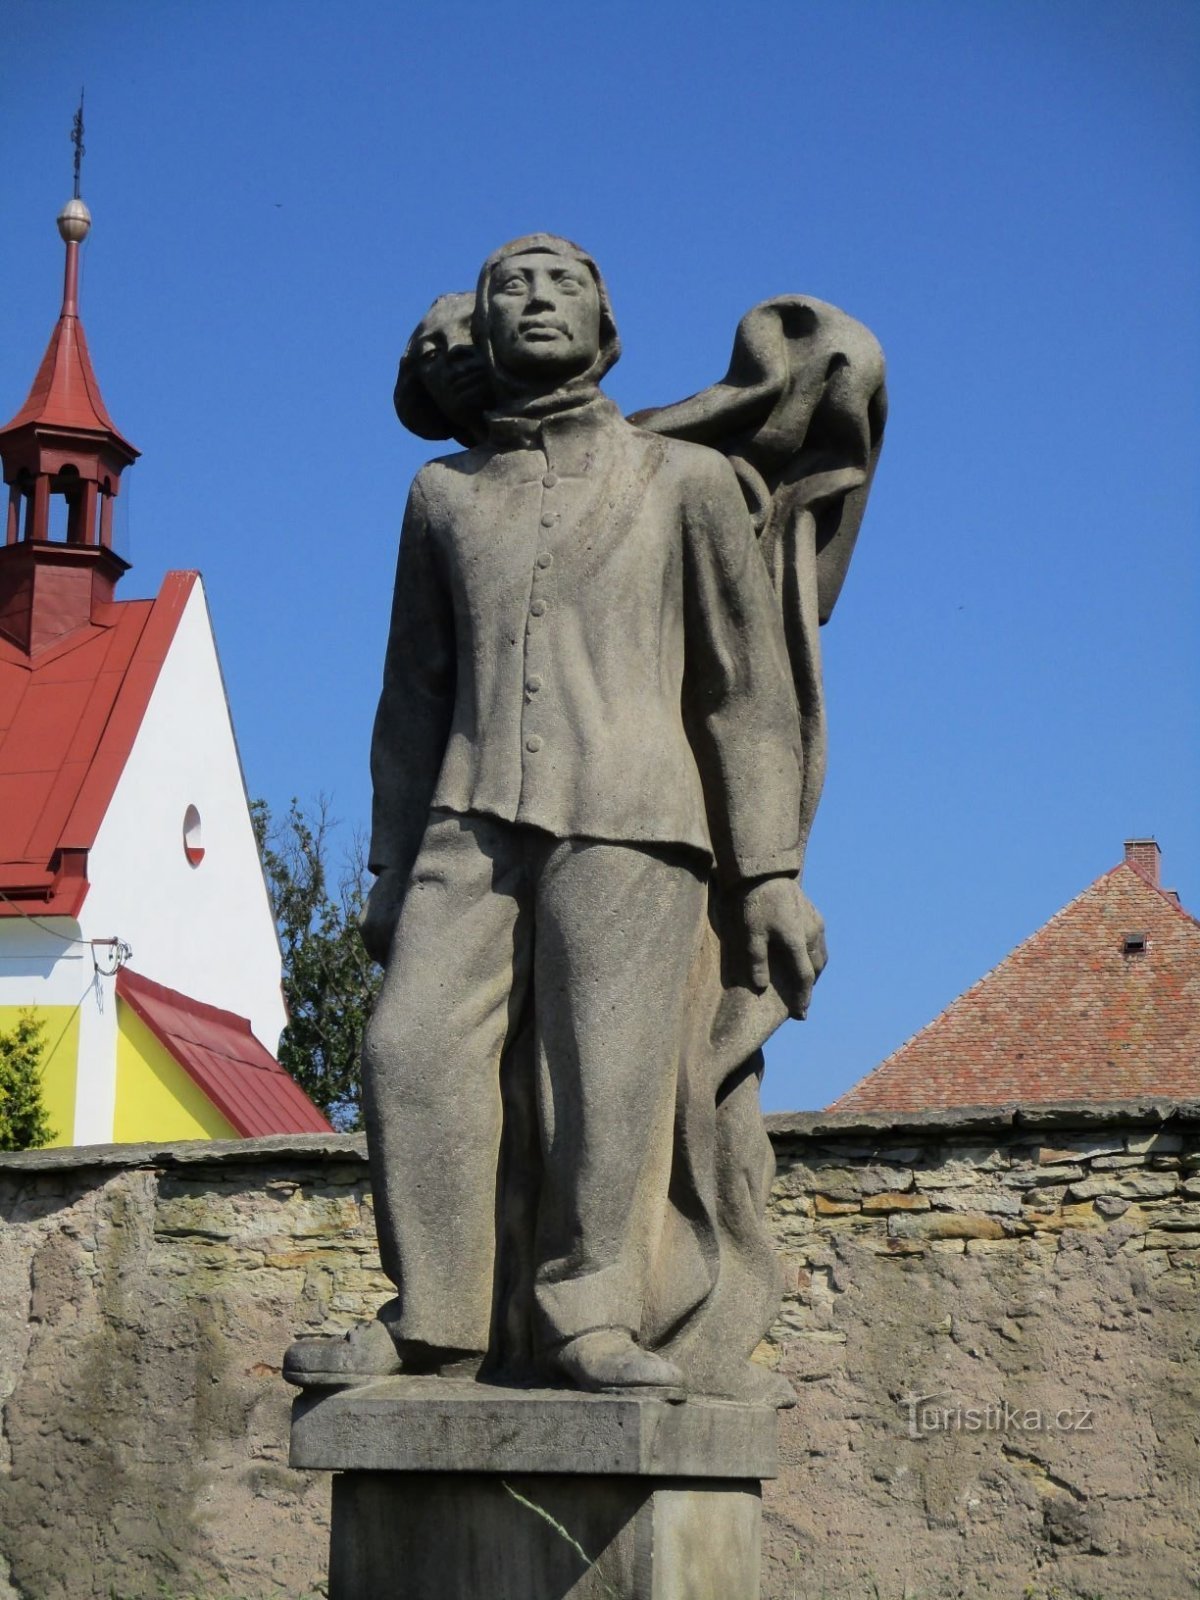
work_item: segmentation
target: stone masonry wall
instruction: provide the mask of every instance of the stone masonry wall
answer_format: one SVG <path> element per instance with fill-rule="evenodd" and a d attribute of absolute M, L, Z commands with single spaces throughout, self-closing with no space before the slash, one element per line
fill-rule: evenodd
<path fill-rule="evenodd" d="M 819 1115 L 770 1119 L 780 1165 L 772 1210 L 787 1286 L 781 1316 L 759 1356 L 793 1376 L 801 1401 L 781 1424 L 781 1476 L 766 1488 L 766 1600 L 1183 1600 L 1200 1589 L 1200 1314 L 1200 1105 L 1138 1104 L 885 1119 Z M 324 1569 L 329 1483 L 286 1467 L 289 1394 L 277 1375 L 282 1349 L 298 1331 L 331 1331 L 369 1314 L 390 1291 L 378 1270 L 361 1142 L 332 1137 L 0 1155 L 0 1600 L 157 1600 L 162 1594 L 297 1599 L 317 1592 Z"/>
<path fill-rule="evenodd" d="M 779 1169 L 771 1215 L 785 1270 L 787 1296 L 764 1356 L 791 1375 L 802 1399 L 782 1421 L 782 1476 L 767 1488 L 769 1595 L 804 1600 L 949 1600 L 1182 1600 L 1200 1589 L 1200 1109 L 1196 1107 L 928 1116 L 897 1126 L 882 1118 L 772 1117 Z"/>

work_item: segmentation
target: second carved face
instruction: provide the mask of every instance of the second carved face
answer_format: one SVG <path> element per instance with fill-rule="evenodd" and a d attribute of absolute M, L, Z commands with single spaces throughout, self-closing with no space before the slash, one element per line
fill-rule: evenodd
<path fill-rule="evenodd" d="M 428 312 L 414 335 L 409 347 L 417 376 L 435 407 L 456 427 L 472 429 L 479 425 L 482 413 L 490 403 L 490 382 L 485 362 L 472 340 L 471 323 L 474 295 L 467 293 L 442 296 Z"/>

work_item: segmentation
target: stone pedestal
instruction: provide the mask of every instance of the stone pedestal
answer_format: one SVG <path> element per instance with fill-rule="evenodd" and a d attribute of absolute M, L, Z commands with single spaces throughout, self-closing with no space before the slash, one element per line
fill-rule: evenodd
<path fill-rule="evenodd" d="M 436 1379 L 388 1379 L 332 1393 L 306 1393 L 295 1403 L 291 1440 L 292 1466 L 334 1472 L 329 1600 L 759 1600 L 761 1479 L 776 1475 L 776 1412 L 703 1398 L 682 1403 L 554 1390 L 518 1390 Z"/>

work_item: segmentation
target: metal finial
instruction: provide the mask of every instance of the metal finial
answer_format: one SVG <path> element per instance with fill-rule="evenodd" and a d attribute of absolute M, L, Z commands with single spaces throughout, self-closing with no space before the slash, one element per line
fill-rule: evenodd
<path fill-rule="evenodd" d="M 74 194 L 57 217 L 57 224 L 60 235 L 67 244 L 80 244 L 86 236 L 91 226 L 91 218 L 87 207 L 80 197 L 80 180 L 81 164 L 84 151 L 84 95 L 81 87 L 80 103 L 73 120 L 71 138 L 74 148 Z"/>
<path fill-rule="evenodd" d="M 81 93 L 79 105 L 73 120 L 71 135 L 71 140 L 74 146 L 74 183 L 73 196 L 75 200 L 80 200 L 80 180 L 82 159 L 85 152 L 84 139 L 84 90 L 81 86 Z"/>

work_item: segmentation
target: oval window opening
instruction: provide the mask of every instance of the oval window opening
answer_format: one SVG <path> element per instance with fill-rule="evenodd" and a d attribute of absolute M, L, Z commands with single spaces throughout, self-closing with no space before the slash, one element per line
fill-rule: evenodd
<path fill-rule="evenodd" d="M 189 805 L 185 812 L 183 822 L 183 838 L 185 853 L 188 861 L 193 867 L 198 866 L 203 859 L 205 852 L 203 842 L 201 818 L 198 809 L 193 805 Z"/>

